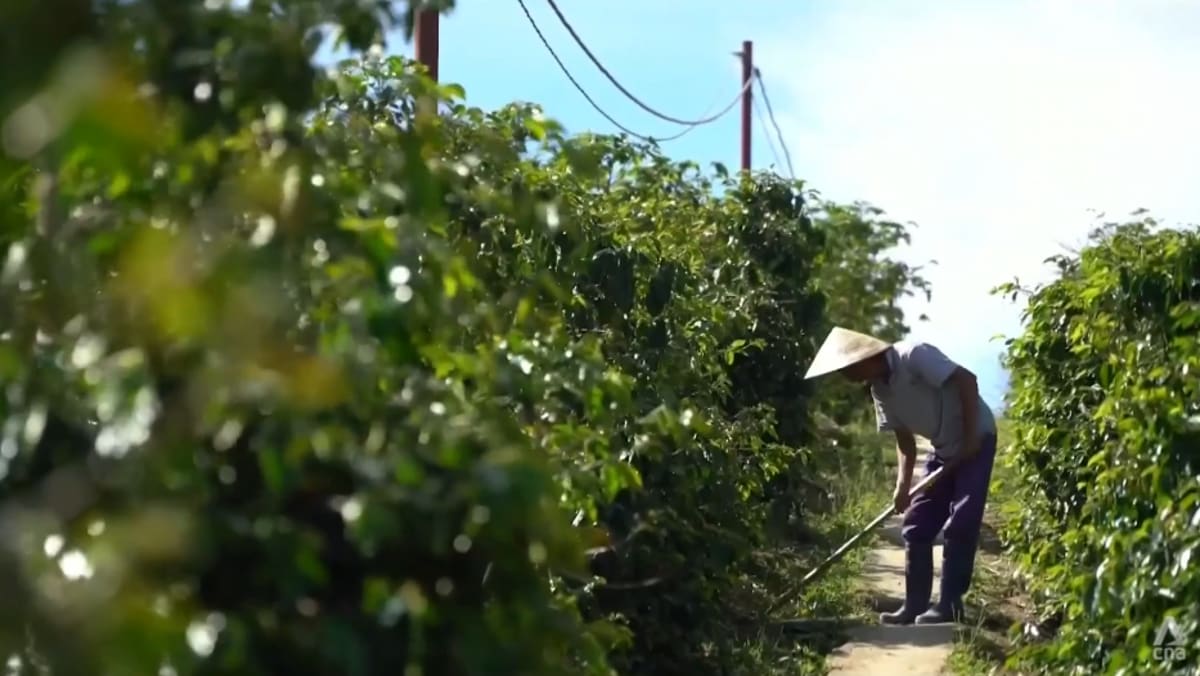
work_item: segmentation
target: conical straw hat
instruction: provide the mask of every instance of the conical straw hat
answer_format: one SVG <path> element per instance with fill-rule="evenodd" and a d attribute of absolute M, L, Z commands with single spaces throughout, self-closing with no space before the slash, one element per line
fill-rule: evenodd
<path fill-rule="evenodd" d="M 890 344 L 871 336 L 840 327 L 834 327 L 819 349 L 805 376 L 808 379 L 835 372 L 853 364 L 876 355 L 888 349 Z"/>

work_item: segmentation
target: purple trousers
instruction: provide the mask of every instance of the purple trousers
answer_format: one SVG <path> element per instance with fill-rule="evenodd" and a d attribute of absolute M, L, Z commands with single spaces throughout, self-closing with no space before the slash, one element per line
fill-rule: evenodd
<path fill-rule="evenodd" d="M 921 546 L 931 544 L 943 527 L 946 545 L 970 552 L 972 557 L 978 543 L 996 450 L 996 435 L 988 435 L 981 443 L 978 453 L 947 475 L 941 477 L 930 487 L 913 498 L 904 516 L 902 534 L 906 544 Z M 924 472 L 926 476 L 945 464 L 931 451 L 925 463 Z"/>

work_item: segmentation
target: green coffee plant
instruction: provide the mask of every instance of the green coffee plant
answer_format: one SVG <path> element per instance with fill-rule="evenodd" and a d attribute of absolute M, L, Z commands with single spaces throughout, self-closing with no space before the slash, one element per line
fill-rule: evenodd
<path fill-rule="evenodd" d="M 1023 334 L 1009 344 L 1007 359 L 1013 382 L 1011 417 L 1015 424 L 1015 458 L 1027 495 L 1017 542 L 1053 638 L 1030 646 L 1024 657 L 1050 670 L 1088 669 L 1089 673 L 1185 673 L 1200 650 L 1200 617 L 1193 602 L 1200 589 L 1191 559 L 1199 544 L 1200 399 L 1195 372 L 1200 365 L 1200 239 L 1195 230 L 1160 229 L 1149 219 L 1099 228 L 1086 248 L 1076 256 L 1056 257 L 1060 278 L 1030 294 Z M 1177 620 L 1183 661 L 1153 643 L 1168 617 Z M 1007 294 L 1020 292 L 1015 283 L 1002 288 Z"/>
<path fill-rule="evenodd" d="M 461 88 L 432 83 L 404 59 L 367 57 L 319 73 L 309 61 L 322 25 L 333 21 L 361 48 L 399 16 L 390 3 L 93 3 L 81 24 L 66 23 L 2 94 L 7 129 L 0 203 L 0 384 L 0 523 L 11 536 L 0 551 L 0 579 L 10 611 L 0 621 L 0 647 L 26 670 L 44 666 L 52 673 L 438 673 L 708 673 L 747 668 L 732 636 L 757 610 L 734 603 L 773 506 L 830 467 L 809 450 L 811 397 L 799 375 L 839 301 L 822 294 L 824 252 L 875 241 L 872 227 L 832 236 L 810 217 L 799 186 L 771 176 L 712 175 L 622 138 L 567 134 L 532 105 L 511 105 L 490 113 L 465 105 Z M 883 306 L 896 289 L 871 297 Z"/>

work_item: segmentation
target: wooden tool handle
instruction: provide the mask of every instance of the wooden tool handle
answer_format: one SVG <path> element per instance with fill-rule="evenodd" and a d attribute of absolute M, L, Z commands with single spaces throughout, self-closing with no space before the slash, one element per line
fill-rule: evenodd
<path fill-rule="evenodd" d="M 895 506 L 889 506 L 870 523 L 847 541 L 815 568 L 802 578 L 797 588 L 782 597 L 772 606 L 772 610 L 797 591 L 802 588 L 819 575 L 851 549 L 860 539 L 880 525 L 895 513 Z M 943 473 L 945 467 L 940 467 L 921 479 L 909 492 L 909 498 L 913 497 L 934 483 Z"/>

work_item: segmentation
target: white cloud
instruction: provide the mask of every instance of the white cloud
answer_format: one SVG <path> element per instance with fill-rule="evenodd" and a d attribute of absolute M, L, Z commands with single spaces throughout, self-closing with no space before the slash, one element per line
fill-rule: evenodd
<path fill-rule="evenodd" d="M 990 287 L 1019 275 L 1023 281 L 1047 278 L 1043 259 L 1081 242 L 1094 223 L 1093 208 L 1119 218 L 1142 206 L 1168 221 L 1200 222 L 1200 51 L 1187 27 L 1200 25 L 1200 4 L 1149 0 L 1110 2 L 900 2 L 829 2 L 820 18 L 782 27 L 770 38 L 756 40 L 756 55 L 799 174 L 831 198 L 869 200 L 896 218 L 917 222 L 913 243 L 904 256 L 914 262 L 935 258 L 941 264 L 929 270 L 935 299 L 908 304 L 912 316 L 926 310 L 934 319 L 916 330 L 978 370 L 991 371 L 992 402 L 1004 380 L 992 367 L 1001 346 L 984 342 L 997 333 L 1016 333 L 1020 308 L 987 294 Z"/>

